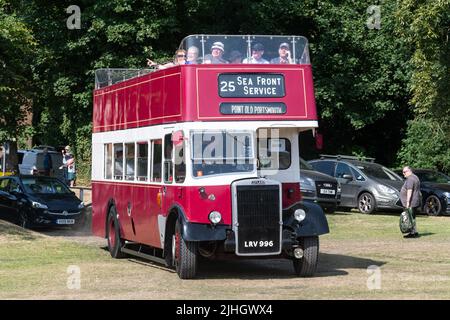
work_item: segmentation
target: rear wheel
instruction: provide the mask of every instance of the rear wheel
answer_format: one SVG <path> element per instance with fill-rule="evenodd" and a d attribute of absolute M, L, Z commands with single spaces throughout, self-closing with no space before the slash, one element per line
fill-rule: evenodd
<path fill-rule="evenodd" d="M 442 206 L 440 201 L 439 198 L 434 195 L 431 195 L 426 199 L 424 207 L 424 212 L 428 214 L 426 215 L 432 216 L 436 216 L 440 214 L 442 209 Z"/>
<path fill-rule="evenodd" d="M 121 250 L 124 244 L 124 240 L 120 236 L 120 230 L 115 207 L 111 207 L 108 217 L 107 225 L 107 229 L 108 249 L 110 253 L 113 258 L 122 258 L 126 256 Z"/>
<path fill-rule="evenodd" d="M 313 236 L 311 237 L 305 237 L 300 239 L 300 244 L 303 251 L 303 258 L 299 259 L 294 258 L 293 262 L 295 271 L 296 274 L 301 277 L 309 277 L 313 276 L 316 270 L 318 262 L 319 252 L 319 240 L 318 236 Z"/>
<path fill-rule="evenodd" d="M 175 231 L 172 240 L 172 256 L 174 260 L 175 268 L 178 274 L 181 279 L 191 279 L 195 277 L 197 271 L 198 257 L 198 242 L 186 241 L 182 238 L 181 231 L 181 224 L 178 219 L 175 226 Z"/>
<path fill-rule="evenodd" d="M 369 193 L 365 192 L 360 195 L 358 199 L 358 208 L 360 212 L 366 214 L 370 214 L 374 212 L 375 210 L 375 200 L 373 196 Z"/>

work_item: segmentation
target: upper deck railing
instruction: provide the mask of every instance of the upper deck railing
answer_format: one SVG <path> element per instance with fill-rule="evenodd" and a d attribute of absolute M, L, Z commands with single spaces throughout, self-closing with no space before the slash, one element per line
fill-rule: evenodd
<path fill-rule="evenodd" d="M 202 63 L 225 63 L 270 64 L 310 64 L 308 45 L 308 40 L 302 36 L 257 35 L 190 35 L 181 42 L 179 49 L 186 49 L 187 57 L 187 64 Z"/>
<path fill-rule="evenodd" d="M 304 36 L 255 35 L 191 35 L 183 39 L 178 50 L 185 50 L 186 59 L 181 63 L 174 57 L 174 66 L 180 64 L 289 64 L 310 64 L 308 41 Z M 106 68 L 104 69 L 99 69 L 95 71 L 95 88 L 98 89 L 133 78 L 158 70 L 158 68 L 144 69 Z"/>

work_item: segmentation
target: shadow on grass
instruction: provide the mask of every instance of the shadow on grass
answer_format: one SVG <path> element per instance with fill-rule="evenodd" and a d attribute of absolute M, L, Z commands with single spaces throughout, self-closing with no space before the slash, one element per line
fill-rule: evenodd
<path fill-rule="evenodd" d="M 9 222 L 4 221 L 0 219 L 0 235 L 5 236 L 10 236 L 17 237 L 21 240 L 34 240 L 38 238 L 39 238 L 39 236 L 31 230 L 25 229 Z"/>

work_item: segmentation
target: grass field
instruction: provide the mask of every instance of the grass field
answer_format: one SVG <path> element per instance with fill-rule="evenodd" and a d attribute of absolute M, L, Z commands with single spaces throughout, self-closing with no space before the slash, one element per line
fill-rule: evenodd
<path fill-rule="evenodd" d="M 320 259 L 316 276 L 312 278 L 298 278 L 294 276 L 291 262 L 287 260 L 250 260 L 205 262 L 201 265 L 198 280 L 180 280 L 174 272 L 157 265 L 134 259 L 113 260 L 105 248 L 105 239 L 91 237 L 87 235 L 28 231 L 0 220 L 0 299 L 275 299 L 450 299 L 450 217 L 433 217 L 419 216 L 417 223 L 421 237 L 417 239 L 403 239 L 398 228 L 398 215 L 392 214 L 363 215 L 356 213 L 337 213 L 327 216 L 331 233 L 321 237 Z M 71 269 L 80 271 L 80 282 L 78 287 Z M 368 271 L 368 266 L 375 266 L 380 269 Z"/>

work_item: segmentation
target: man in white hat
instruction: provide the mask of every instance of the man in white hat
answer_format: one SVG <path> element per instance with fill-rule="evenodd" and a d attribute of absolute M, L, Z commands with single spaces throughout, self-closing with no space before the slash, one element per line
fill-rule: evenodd
<path fill-rule="evenodd" d="M 224 48 L 224 44 L 221 42 L 214 42 L 211 48 L 211 54 L 206 55 L 205 58 L 204 63 L 220 64 L 224 64 L 229 62 L 227 60 L 223 59 Z"/>

